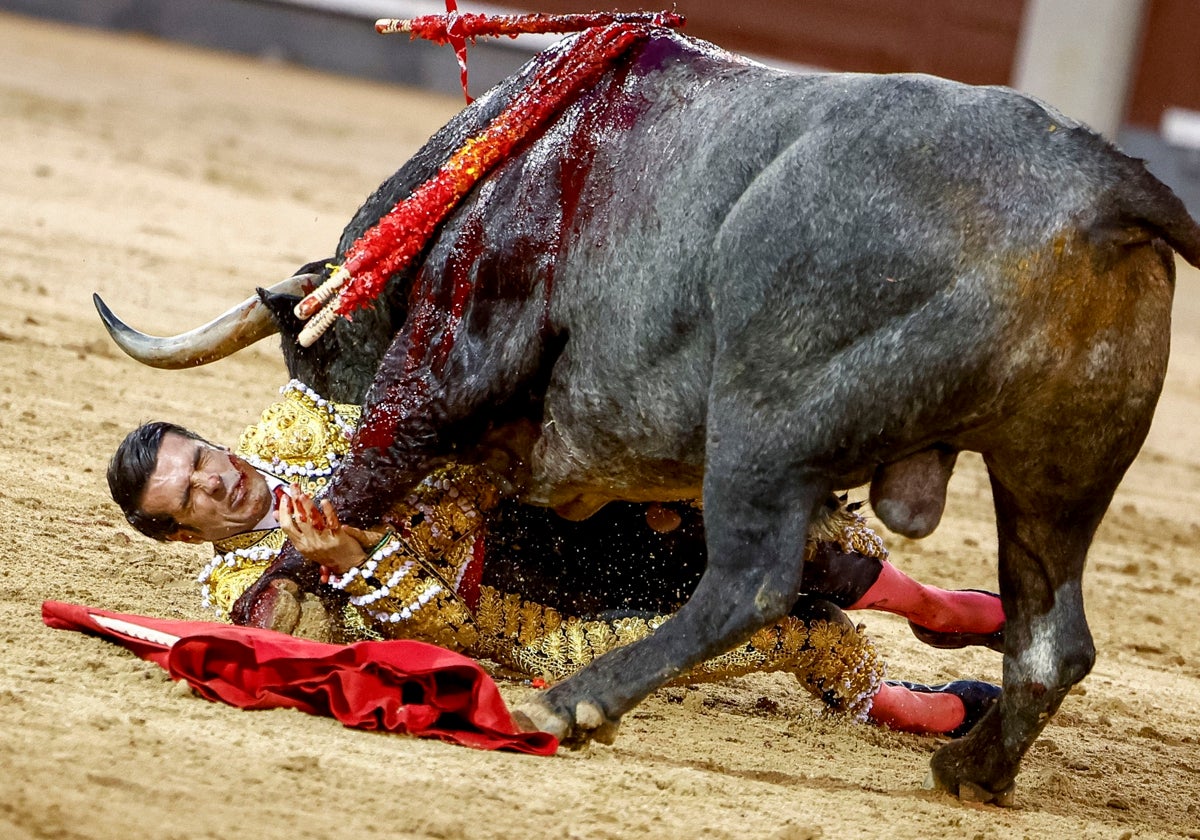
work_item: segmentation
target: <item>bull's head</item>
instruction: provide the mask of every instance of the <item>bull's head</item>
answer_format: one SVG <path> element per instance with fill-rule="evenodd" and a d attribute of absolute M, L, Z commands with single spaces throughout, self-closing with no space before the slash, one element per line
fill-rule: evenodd
<path fill-rule="evenodd" d="M 331 260 L 320 260 L 304 266 L 293 276 L 257 293 L 208 323 L 170 338 L 151 336 L 130 327 L 117 317 L 97 294 L 92 297 L 109 335 L 122 350 L 140 363 L 163 369 L 180 369 L 207 364 L 229 356 L 269 336 L 281 334 L 281 348 L 289 376 L 300 380 L 337 402 L 361 403 L 377 366 L 392 337 L 391 307 L 384 301 L 374 309 L 359 311 L 351 323 L 343 320 L 310 347 L 303 347 L 295 340 L 303 324 L 292 312 L 297 301 L 325 279 Z"/>

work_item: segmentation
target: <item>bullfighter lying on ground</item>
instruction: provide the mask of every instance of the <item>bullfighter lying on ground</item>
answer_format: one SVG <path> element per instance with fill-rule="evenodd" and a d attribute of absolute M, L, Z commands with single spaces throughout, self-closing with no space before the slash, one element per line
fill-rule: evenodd
<path fill-rule="evenodd" d="M 314 573 L 303 592 L 288 580 L 270 601 L 294 634 L 345 642 L 368 638 L 417 638 L 500 664 L 534 681 L 563 679 L 603 653 L 646 635 L 684 602 L 704 569 L 704 536 L 701 510 L 690 504 L 612 504 L 588 521 L 570 522 L 547 511 L 502 499 L 486 469 L 452 464 L 433 473 L 373 531 L 342 526 L 321 493 L 343 454 L 361 409 L 329 402 L 295 380 L 242 436 L 236 455 L 170 423 L 147 423 L 129 434 L 112 459 L 108 474 L 112 494 L 136 529 L 156 539 L 214 543 L 215 556 L 199 575 L 204 602 L 223 616 L 276 558 L 286 538 L 325 572 L 323 581 Z M 884 668 L 871 641 L 850 622 L 841 609 L 879 609 L 905 616 L 920 639 L 941 648 L 983 644 L 1001 650 L 1004 618 L 998 597 L 987 593 L 946 591 L 924 586 L 889 564 L 883 543 L 851 506 L 832 497 L 807 539 L 803 597 L 784 620 L 757 633 L 744 645 L 701 664 L 677 682 L 709 681 L 756 671 L 788 671 L 832 710 L 906 731 L 964 734 L 996 700 L 999 688 L 969 679 L 934 687 L 883 680 Z"/>

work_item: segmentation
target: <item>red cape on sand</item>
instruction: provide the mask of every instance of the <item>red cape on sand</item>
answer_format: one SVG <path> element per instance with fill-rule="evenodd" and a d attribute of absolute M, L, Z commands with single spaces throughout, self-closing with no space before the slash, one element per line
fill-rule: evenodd
<path fill-rule="evenodd" d="M 440 647 L 415 641 L 366 641 L 348 645 L 325 644 L 272 631 L 210 622 L 194 622 L 129 615 L 73 604 L 46 600 L 42 607 L 43 623 L 53 628 L 88 632 L 116 641 L 142 658 L 160 664 L 175 680 L 185 680 L 199 695 L 244 709 L 295 708 L 310 714 L 332 716 L 348 727 L 432 737 L 480 749 L 506 749 L 541 755 L 554 754 L 558 741 L 547 732 L 519 733 L 493 680 L 471 659 Z"/>

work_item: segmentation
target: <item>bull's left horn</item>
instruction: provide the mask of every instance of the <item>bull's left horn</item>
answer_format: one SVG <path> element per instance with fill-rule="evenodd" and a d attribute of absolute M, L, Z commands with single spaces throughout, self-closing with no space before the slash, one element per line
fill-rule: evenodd
<path fill-rule="evenodd" d="M 97 294 L 93 294 L 93 301 L 109 334 L 117 345 L 129 356 L 146 365 L 164 369 L 179 369 L 203 365 L 219 360 L 279 331 L 278 326 L 257 296 L 253 296 L 206 324 L 190 331 L 172 337 L 155 337 L 137 331 L 118 319 Z M 270 287 L 270 292 L 303 296 L 312 291 L 323 280 L 320 274 L 298 274 Z"/>

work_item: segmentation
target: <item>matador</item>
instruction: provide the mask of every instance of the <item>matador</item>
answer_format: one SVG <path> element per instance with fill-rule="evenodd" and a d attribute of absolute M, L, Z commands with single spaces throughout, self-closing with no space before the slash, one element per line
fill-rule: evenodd
<path fill-rule="evenodd" d="M 612 503 L 588 520 L 575 523 L 504 497 L 484 467 L 450 463 L 426 478 L 409 497 L 387 514 L 362 550 L 363 561 L 297 594 L 292 633 L 334 641 L 399 638 L 423 640 L 490 661 L 537 684 L 560 681 L 605 652 L 649 634 L 686 601 L 704 569 L 703 509 L 692 503 Z M 962 734 L 997 700 L 998 687 L 968 679 L 933 687 L 884 679 L 884 665 L 869 639 L 841 610 L 877 608 L 906 616 L 918 638 L 937 647 L 1002 646 L 1003 616 L 997 597 L 986 592 L 937 590 L 906 577 L 888 561 L 886 548 L 854 506 L 832 497 L 809 531 L 802 594 L 788 617 L 676 679 L 677 684 L 711 681 L 759 671 L 789 672 L 831 711 L 909 731 Z M 181 468 L 190 496 L 225 493 L 238 504 L 243 484 L 263 483 L 274 499 L 257 525 L 214 541 L 215 554 L 198 576 L 204 603 L 223 616 L 277 557 L 292 529 L 322 527 L 317 515 L 301 526 L 297 498 L 312 510 L 349 445 L 360 407 L 331 403 L 295 380 L 243 435 L 233 454 L 179 428 L 198 453 Z M 151 529 L 139 507 L 170 475 L 158 446 L 174 432 L 158 430 L 146 476 L 123 491 L 113 477 L 127 466 L 129 441 L 157 424 L 147 424 L 131 433 L 110 464 L 110 487 L 132 524 L 158 539 L 200 539 Z M 201 447 L 221 453 L 237 480 L 224 490 Z"/>

